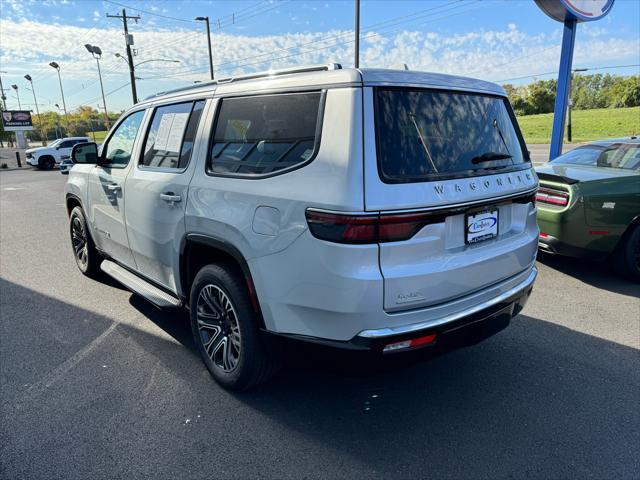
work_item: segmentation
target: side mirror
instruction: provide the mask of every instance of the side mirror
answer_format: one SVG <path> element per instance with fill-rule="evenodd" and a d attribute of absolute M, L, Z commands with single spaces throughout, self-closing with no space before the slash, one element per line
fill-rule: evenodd
<path fill-rule="evenodd" d="M 55 149 L 55 150 L 59 150 L 60 148 L 60 146 L 56 146 Z"/>
<path fill-rule="evenodd" d="M 74 145 L 73 150 L 72 148 L 71 158 L 74 164 L 76 163 L 81 164 L 98 164 L 98 149 L 96 143 L 90 142 L 88 143 L 81 143 Z"/>

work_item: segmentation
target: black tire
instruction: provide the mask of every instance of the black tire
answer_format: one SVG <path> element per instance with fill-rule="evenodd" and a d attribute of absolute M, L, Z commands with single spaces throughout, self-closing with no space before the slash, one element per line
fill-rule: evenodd
<path fill-rule="evenodd" d="M 224 265 L 211 264 L 202 268 L 195 277 L 190 293 L 190 315 L 193 337 L 204 363 L 217 383 L 230 390 L 247 390 L 265 382 L 274 375 L 278 367 L 278 363 L 273 355 L 269 354 L 259 332 L 257 315 L 252 307 L 247 288 L 243 279 L 230 268 Z"/>
<path fill-rule="evenodd" d="M 81 207 L 77 206 L 72 211 L 70 215 L 69 226 L 70 236 L 73 253 L 79 270 L 85 275 L 89 277 L 94 277 L 98 274 L 100 264 L 102 259 L 91 237 L 83 211 Z"/>
<path fill-rule="evenodd" d="M 55 159 L 54 161 L 53 157 L 48 156 L 44 156 L 39 159 L 38 164 L 38 168 L 42 170 L 51 170 L 53 169 L 55 164 Z"/>
<path fill-rule="evenodd" d="M 637 225 L 626 232 L 622 238 L 614 253 L 614 265 L 616 269 L 620 274 L 629 279 L 636 282 L 640 282 L 640 225 Z"/>

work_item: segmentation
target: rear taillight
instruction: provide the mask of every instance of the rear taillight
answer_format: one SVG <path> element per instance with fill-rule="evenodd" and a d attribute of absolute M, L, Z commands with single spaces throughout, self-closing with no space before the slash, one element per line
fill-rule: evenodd
<path fill-rule="evenodd" d="M 569 194 L 565 192 L 560 191 L 541 187 L 538 191 L 535 198 L 537 202 L 559 206 L 566 206 L 569 202 Z"/>
<path fill-rule="evenodd" d="M 426 224 L 443 222 L 446 216 L 432 213 L 406 214 L 368 214 L 359 215 L 332 213 L 307 210 L 306 217 L 311 233 L 317 238 L 338 243 L 355 244 L 367 244 L 399 241 L 406 240 L 412 237 Z"/>

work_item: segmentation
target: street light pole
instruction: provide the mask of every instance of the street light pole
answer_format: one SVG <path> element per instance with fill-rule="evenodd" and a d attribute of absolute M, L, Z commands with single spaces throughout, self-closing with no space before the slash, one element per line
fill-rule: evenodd
<path fill-rule="evenodd" d="M 214 81 L 214 73 L 212 53 L 209 17 L 205 16 L 203 17 L 196 17 L 195 20 L 198 21 L 203 21 L 206 23 L 207 39 L 208 52 L 209 56 L 210 74 L 210 79 Z"/>
<path fill-rule="evenodd" d="M 569 86 L 568 106 L 567 117 L 567 138 L 568 142 L 572 142 L 572 105 L 573 103 L 571 95 L 572 95 L 572 88 L 574 73 L 579 72 L 583 72 L 588 70 L 586 67 L 581 69 L 573 69 L 571 74 L 571 78 Z"/>
<path fill-rule="evenodd" d="M 59 83 L 62 99 L 64 115 L 65 115 L 65 123 L 67 123 L 67 128 L 68 126 L 68 116 L 67 112 L 65 99 L 61 80 L 60 67 L 56 62 L 53 61 L 48 64 L 53 68 L 56 69 L 59 81 Z"/>
<path fill-rule="evenodd" d="M 355 63 L 355 68 L 359 68 L 359 61 L 360 39 L 360 0 L 355 0 Z"/>
<path fill-rule="evenodd" d="M 13 86 L 12 84 L 12 88 L 15 90 L 17 98 L 19 109 L 20 110 L 22 110 L 20 101 L 19 96 L 18 86 L 14 84 Z"/>
<path fill-rule="evenodd" d="M 37 115 L 40 128 L 41 138 L 43 145 L 46 145 L 46 135 L 43 129 L 42 120 L 40 115 L 35 92 L 33 81 L 31 76 L 27 74 L 23 77 L 30 82 L 31 86 L 31 90 L 33 95 L 35 107 Z"/>
<path fill-rule="evenodd" d="M 89 44 L 85 44 L 85 48 L 89 51 L 96 60 L 98 69 L 100 85 L 102 94 L 105 118 L 107 129 L 109 128 L 109 121 L 104 91 L 99 61 L 101 57 L 102 53 L 101 49 L 97 46 L 93 46 Z"/>

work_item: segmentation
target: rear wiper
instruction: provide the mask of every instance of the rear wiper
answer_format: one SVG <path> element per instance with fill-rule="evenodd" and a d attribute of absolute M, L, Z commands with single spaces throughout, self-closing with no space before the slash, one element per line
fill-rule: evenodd
<path fill-rule="evenodd" d="M 512 155 L 504 153 L 495 152 L 489 151 L 491 152 L 486 152 L 481 155 L 473 157 L 471 160 L 472 163 L 475 164 L 498 160 L 502 160 L 511 159 Z"/>

